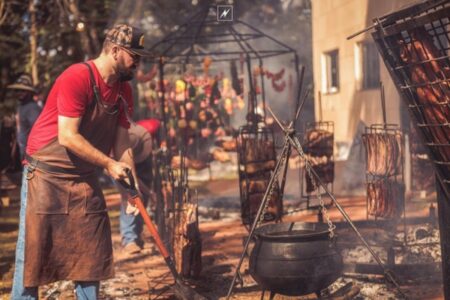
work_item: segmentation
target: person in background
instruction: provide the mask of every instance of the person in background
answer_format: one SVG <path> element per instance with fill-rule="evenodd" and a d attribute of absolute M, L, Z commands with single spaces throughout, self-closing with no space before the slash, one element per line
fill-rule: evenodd
<path fill-rule="evenodd" d="M 152 168 L 152 140 L 156 135 L 160 125 L 159 121 L 155 119 L 147 119 L 136 122 L 138 124 L 131 124 L 130 128 L 128 131 L 135 164 L 137 180 L 142 196 L 144 207 L 151 200 L 152 192 L 151 188 L 153 171 Z M 140 215 L 127 212 L 128 205 L 127 204 L 128 197 L 126 191 L 119 185 L 118 185 L 122 198 L 122 202 L 120 216 L 120 230 L 125 253 L 130 255 L 139 253 L 142 249 L 144 244 L 141 235 L 143 228 L 143 221 Z M 155 205 L 152 202 L 150 208 Z"/>
<path fill-rule="evenodd" d="M 37 119 L 42 109 L 34 100 L 34 96 L 37 92 L 32 83 L 32 79 L 30 75 L 25 73 L 19 77 L 15 83 L 6 87 L 13 93 L 12 97 L 18 100 L 17 113 L 17 139 L 21 158 L 23 158 L 29 134 L 33 125 Z"/>
<path fill-rule="evenodd" d="M 142 56 L 150 54 L 144 49 L 144 35 L 142 31 L 126 24 L 119 24 L 108 30 L 99 56 L 93 60 L 69 66 L 55 81 L 42 112 L 31 130 L 27 144 L 21 194 L 21 206 L 15 268 L 11 298 L 15 300 L 22 299 L 38 299 L 38 286 L 61 280 L 74 280 L 77 300 L 98 299 L 99 281 L 114 277 L 111 229 L 105 199 L 98 180 L 97 169 L 105 169 L 114 180 L 126 180 L 129 170 L 135 170 L 128 134 L 133 107 L 132 89 L 128 81 L 132 79 Z"/>

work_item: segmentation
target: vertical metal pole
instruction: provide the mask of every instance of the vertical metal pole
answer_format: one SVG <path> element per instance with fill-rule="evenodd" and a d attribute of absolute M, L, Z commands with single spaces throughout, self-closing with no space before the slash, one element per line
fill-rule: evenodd
<path fill-rule="evenodd" d="M 167 125 L 167 118 L 165 110 L 166 105 L 165 104 L 165 96 L 164 75 L 164 66 L 163 57 L 160 57 L 159 61 L 160 89 L 161 95 L 160 99 L 161 113 L 163 125 L 163 130 L 164 130 L 162 139 L 166 139 L 167 147 L 169 149 L 170 149 L 169 144 L 168 134 Z"/>
<path fill-rule="evenodd" d="M 304 66 L 302 69 L 302 73 L 300 76 L 299 63 L 299 58 L 297 53 L 295 51 L 294 56 L 295 69 L 296 77 L 296 81 L 295 81 L 299 86 L 295 87 L 297 88 L 297 95 L 294 114 L 298 111 L 298 107 L 300 106 L 300 98 L 303 82 L 304 70 Z M 299 162 L 298 168 L 299 190 L 299 200 L 301 201 L 302 197 L 303 183 L 303 170 L 300 166 Z M 297 120 L 294 116 L 293 122 L 294 122 L 293 128 L 296 129 Z M 284 194 L 284 189 L 283 192 Z"/>
<path fill-rule="evenodd" d="M 440 239 L 441 246 L 442 268 L 443 283 L 444 295 L 445 299 L 448 300 L 450 299 L 450 237 L 450 199 L 446 197 L 442 184 L 443 184 L 436 175 L 436 186 L 437 194 L 438 212 Z"/>
<path fill-rule="evenodd" d="M 261 81 L 261 92 L 263 108 L 263 112 L 264 116 L 263 115 L 264 124 L 266 120 L 266 105 L 265 90 L 264 77 L 263 66 L 263 62 L 261 58 L 259 58 L 260 75 Z"/>
<path fill-rule="evenodd" d="M 248 105 L 249 105 L 248 109 L 249 113 L 251 113 L 250 117 L 254 120 L 255 120 L 257 102 L 256 100 L 256 96 L 253 83 L 253 79 L 251 67 L 251 60 L 249 55 L 247 53 L 246 60 L 247 68 L 249 83 L 249 98 Z"/>
<path fill-rule="evenodd" d="M 382 82 L 380 80 L 380 84 L 381 100 L 382 112 L 383 120 L 383 124 L 384 128 L 387 128 L 387 119 L 386 112 L 385 95 L 384 86 Z"/>
<path fill-rule="evenodd" d="M 159 189 L 157 192 L 158 194 L 156 206 L 156 222 L 160 233 L 163 239 L 166 239 L 165 212 L 164 197 L 162 192 L 163 186 L 161 172 L 164 172 L 164 166 L 166 162 L 163 162 L 164 157 L 160 155 L 158 160 L 158 165 L 154 166 L 157 168 L 156 171 L 158 173 Z M 160 89 L 161 95 L 160 99 L 161 113 L 163 125 L 163 133 L 161 139 L 166 141 L 167 145 L 168 152 L 170 158 L 170 145 L 167 127 L 167 118 L 165 110 L 165 97 L 164 74 L 164 66 L 163 57 L 160 57 L 159 63 L 160 83 Z"/>
<path fill-rule="evenodd" d="M 299 64 L 299 58 L 297 53 L 294 53 L 295 69 L 297 79 L 296 81 L 299 85 L 297 88 L 297 95 L 296 99 L 297 101 L 295 105 L 294 116 L 294 128 L 297 128 L 295 127 L 296 123 L 295 114 L 297 112 L 300 105 L 300 96 L 302 91 L 304 72 L 304 67 L 302 67 L 302 70 L 300 75 Z"/>

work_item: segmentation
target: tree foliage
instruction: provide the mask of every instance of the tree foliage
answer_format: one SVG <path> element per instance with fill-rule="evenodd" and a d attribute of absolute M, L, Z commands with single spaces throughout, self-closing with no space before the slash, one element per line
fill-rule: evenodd
<path fill-rule="evenodd" d="M 41 91 L 45 95 L 55 78 L 70 64 L 95 57 L 100 50 L 105 28 L 114 23 L 125 22 L 143 28 L 146 32 L 146 41 L 147 47 L 173 30 L 197 10 L 205 5 L 223 3 L 233 3 L 235 10 L 235 18 L 244 18 L 252 24 L 274 30 L 268 34 L 283 32 L 276 37 L 285 38 L 285 42 L 299 51 L 302 62 L 310 62 L 311 35 L 310 20 L 305 12 L 309 7 L 309 0 L 257 0 L 253 1 L 229 0 L 133 0 L 16 0 L 0 0 L 0 105 L 6 98 L 5 86 L 12 82 L 23 72 L 30 72 L 30 20 L 29 3 L 33 1 L 36 8 L 37 42 L 37 66 Z M 296 33 L 301 32 L 301 38 L 289 36 L 289 28 Z M 287 10 L 286 5 L 290 6 Z"/>

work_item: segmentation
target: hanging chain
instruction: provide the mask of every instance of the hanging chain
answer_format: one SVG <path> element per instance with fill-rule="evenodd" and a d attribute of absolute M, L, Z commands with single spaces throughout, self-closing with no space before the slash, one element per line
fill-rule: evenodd
<path fill-rule="evenodd" d="M 321 187 L 322 186 L 318 186 L 316 179 L 312 173 L 311 168 L 312 170 L 312 167 L 307 159 L 302 147 L 297 138 L 292 138 L 292 139 L 296 145 L 297 150 L 298 149 L 300 156 L 304 159 L 305 163 L 305 168 L 313 186 L 314 190 L 316 190 L 317 198 L 319 199 L 319 203 L 323 214 L 324 215 L 328 225 L 329 234 L 330 238 L 333 238 L 335 234 L 334 235 L 334 230 L 336 227 L 332 222 L 329 217 L 327 208 L 326 207 L 320 191 Z"/>
<path fill-rule="evenodd" d="M 264 221 L 264 217 L 276 186 L 278 186 L 278 177 L 281 170 L 285 163 L 288 151 L 287 150 L 287 146 L 281 154 L 280 159 L 281 161 L 278 169 L 275 175 L 274 176 L 275 180 L 273 181 L 268 194 L 267 198 L 260 216 L 255 228 L 258 228 L 263 221 Z"/>

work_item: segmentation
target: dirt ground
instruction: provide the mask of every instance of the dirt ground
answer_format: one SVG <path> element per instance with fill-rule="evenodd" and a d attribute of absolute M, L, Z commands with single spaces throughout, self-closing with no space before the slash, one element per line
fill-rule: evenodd
<path fill-rule="evenodd" d="M 196 291 L 209 299 L 225 299 L 235 269 L 243 250 L 243 242 L 248 232 L 241 223 L 239 213 L 239 193 L 236 179 L 223 179 L 191 184 L 198 189 L 201 215 L 200 227 L 202 239 L 202 271 L 199 278 L 187 281 Z M 175 299 L 170 287 L 173 280 L 162 258 L 154 247 L 148 234 L 144 228 L 146 242 L 144 252 L 130 257 L 123 252 L 120 242 L 118 222 L 120 199 L 117 193 L 108 193 L 107 200 L 113 233 L 116 278 L 101 283 L 101 299 Z M 0 213 L 0 299 L 9 299 L 14 266 L 14 257 L 19 207 L 18 188 L 7 192 L 11 200 L 9 207 L 4 207 Z M 362 291 L 353 299 L 401 299 L 393 288 L 379 276 L 367 276 L 348 271 L 336 283 L 341 286 L 348 282 L 352 282 Z M 440 273 L 436 270 L 424 276 L 416 276 L 401 281 L 401 288 L 409 299 L 443 299 Z M 245 259 L 241 269 L 243 275 L 244 285 L 235 287 L 232 299 L 261 299 L 261 289 L 248 273 L 248 259 Z M 72 282 L 60 282 L 40 288 L 41 299 L 74 299 Z M 353 220 L 366 220 L 366 204 L 364 196 L 341 197 L 338 200 Z M 407 216 L 411 218 L 427 216 L 429 203 L 425 201 L 409 201 Z M 316 211 L 302 211 L 285 217 L 283 221 L 317 222 Z M 298 189 L 296 183 L 289 182 L 286 187 L 287 198 L 292 200 L 286 201 L 285 209 L 295 208 L 296 204 L 289 195 L 295 194 Z M 343 221 L 343 217 L 335 207 L 330 207 L 329 212 L 331 220 L 335 222 Z M 351 230 L 343 228 L 341 238 L 348 242 L 358 240 Z M 373 239 L 374 229 L 362 229 L 362 233 L 367 237 L 371 236 L 372 245 L 384 237 L 379 234 Z M 274 299 L 318 299 L 314 294 L 298 297 L 291 297 L 276 295 Z M 209 217 L 216 216 L 217 220 Z M 268 299 L 268 292 L 264 299 Z"/>

